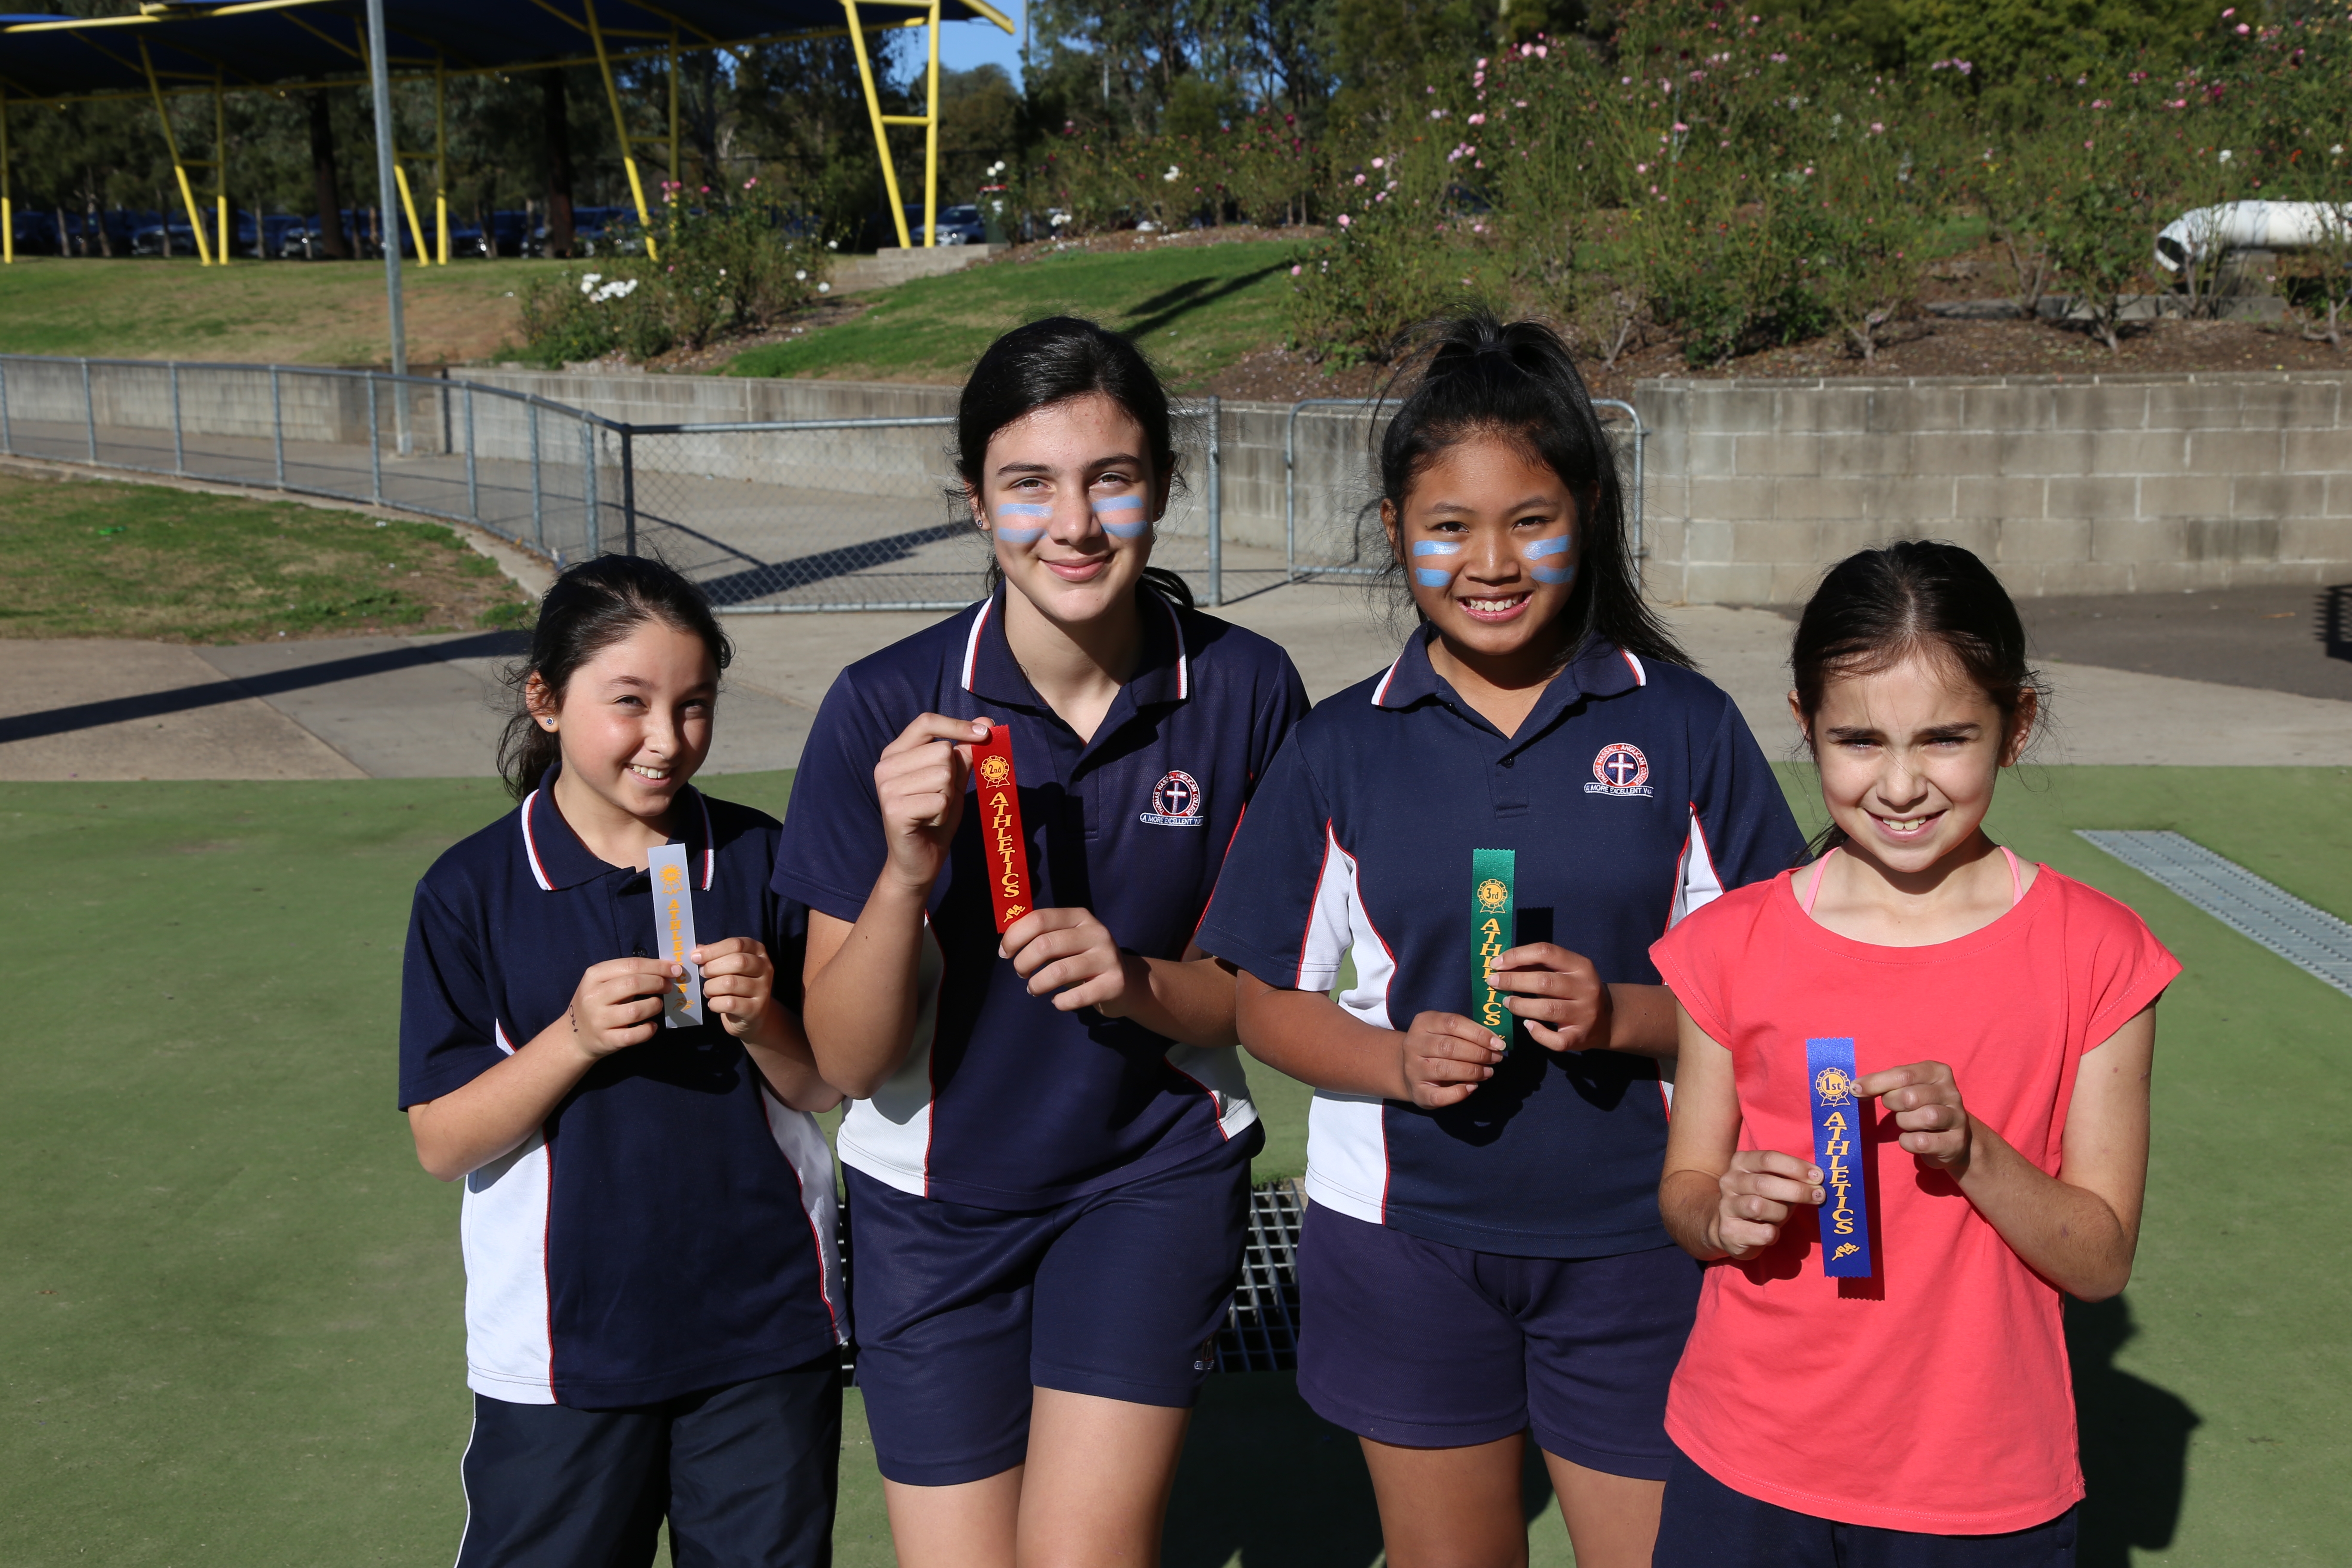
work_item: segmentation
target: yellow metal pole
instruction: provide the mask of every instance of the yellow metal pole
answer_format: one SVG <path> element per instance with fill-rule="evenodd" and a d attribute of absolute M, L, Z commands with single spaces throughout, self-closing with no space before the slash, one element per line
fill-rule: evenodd
<path fill-rule="evenodd" d="M 929 54 L 925 125 L 925 247 L 937 246 L 937 191 L 939 111 L 939 68 L 940 10 L 939 0 L 932 0 L 929 13 Z"/>
<path fill-rule="evenodd" d="M 658 259 L 658 246 L 653 236 L 650 214 L 643 191 L 641 177 L 609 56 L 593 0 L 583 0 L 583 12 L 597 59 L 635 205 L 644 232 L 648 259 Z"/>
<path fill-rule="evenodd" d="M 869 110 L 889 204 L 889 209 L 901 248 L 912 247 L 888 145 L 884 120 L 856 0 L 842 0 L 867 107 Z"/>
<path fill-rule="evenodd" d="M 396 163 L 394 172 L 403 207 L 420 265 L 430 265 L 430 253 L 426 247 L 404 166 Z M 397 245 L 395 235 L 386 234 L 386 243 Z"/>
<path fill-rule="evenodd" d="M 5 90 L 0 90 L 0 265 L 14 265 L 13 236 L 13 206 L 6 119 L 7 100 Z M 64 253 L 64 235 L 60 228 L 59 239 L 60 254 Z"/>
<path fill-rule="evenodd" d="M 159 118 L 177 182 L 191 225 L 193 237 L 197 247 L 200 265 L 211 265 L 205 225 L 177 146 L 170 115 L 144 38 L 139 40 L 141 58 Z M 166 254 L 169 250 L 168 217 L 164 226 Z"/>
<path fill-rule="evenodd" d="M 233 252 L 230 215 L 226 189 L 226 152 L 225 98 L 220 76 L 216 73 L 213 97 L 215 111 L 215 142 L 214 145 L 215 200 L 217 226 L 216 255 L 220 265 L 228 266 Z"/>
<path fill-rule="evenodd" d="M 450 264 L 450 233 L 446 174 L 446 68 L 444 61 L 436 54 L 435 74 L 435 107 L 436 138 L 435 168 L 437 261 L 445 267 Z"/>

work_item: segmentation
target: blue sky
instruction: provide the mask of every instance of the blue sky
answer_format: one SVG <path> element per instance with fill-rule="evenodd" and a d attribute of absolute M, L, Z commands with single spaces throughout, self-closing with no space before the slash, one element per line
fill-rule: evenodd
<path fill-rule="evenodd" d="M 942 67 L 966 70 L 984 63 L 1001 64 L 1017 86 L 1021 81 L 1018 32 L 1008 35 L 989 22 L 948 23 L 941 27 L 940 59 Z M 1024 7 L 1020 0 L 991 0 L 1019 29 Z M 919 31 L 908 37 L 917 52 L 923 47 Z M 912 57 L 919 62 L 922 57 L 919 51 Z"/>

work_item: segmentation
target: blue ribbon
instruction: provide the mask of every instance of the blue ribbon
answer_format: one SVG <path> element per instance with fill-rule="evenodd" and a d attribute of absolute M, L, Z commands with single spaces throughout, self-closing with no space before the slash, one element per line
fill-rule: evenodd
<path fill-rule="evenodd" d="M 1831 1278 L 1869 1278 L 1874 1272 L 1870 1246 L 1868 1193 L 1863 1153 L 1864 1110 L 1854 1089 L 1857 1077 L 1853 1039 L 1849 1038 L 1811 1038 L 1806 1041 L 1807 1072 L 1816 1164 L 1822 1171 L 1825 1200 L 1818 1212 L 1823 1270 Z"/>

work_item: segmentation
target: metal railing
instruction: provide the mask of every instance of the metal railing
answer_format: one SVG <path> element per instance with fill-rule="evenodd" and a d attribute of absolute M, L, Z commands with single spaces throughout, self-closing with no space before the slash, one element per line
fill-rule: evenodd
<path fill-rule="evenodd" d="M 480 527 L 561 565 L 607 551 L 655 552 L 699 581 L 722 614 L 773 614 L 872 609 L 955 610 L 985 591 L 989 549 L 969 521 L 948 450 L 949 416 L 635 425 L 503 386 L 364 370 L 0 355 L 0 454 L 333 498 Z M 1371 400 L 1307 399 L 1288 407 L 1282 436 L 1282 546 L 1278 571 L 1272 545 L 1271 450 L 1257 447 L 1239 470 L 1243 513 L 1227 516 L 1224 407 L 1211 396 L 1176 407 L 1180 480 L 1156 531 L 1153 563 L 1183 574 L 1207 605 L 1273 583 L 1365 580 L 1384 568 L 1371 466 L 1355 420 L 1301 423 L 1317 410 L 1368 410 Z M 1644 426 L 1630 403 L 1601 399 L 1628 471 L 1628 522 L 1635 555 L 1643 554 Z"/>
<path fill-rule="evenodd" d="M 614 479 L 620 459 L 619 426 L 599 416 L 523 393 L 446 379 L 310 367 L 0 356 L 0 453 L 354 501 L 478 526 L 561 563 L 601 552 L 626 531 Z"/>
<path fill-rule="evenodd" d="M 610 550 L 656 552 L 701 583 L 721 613 L 960 609 L 985 590 L 986 545 L 965 519 L 941 435 L 948 416 L 635 425 L 514 390 L 458 380 L 330 368 L 0 355 L 0 454 L 344 500 L 479 527 L 561 565 Z M 1183 573 L 1206 604 L 1223 602 L 1219 407 L 1215 398 L 1178 409 L 1185 470 L 1202 481 L 1177 490 L 1158 531 L 1154 563 Z"/>
<path fill-rule="evenodd" d="M 1387 569 L 1388 548 L 1378 521 L 1379 486 L 1370 468 L 1370 443 L 1355 446 L 1353 423 L 1334 428 L 1339 440 L 1326 443 L 1317 466 L 1326 471 L 1319 481 L 1301 482 L 1298 433 L 1301 411 L 1316 408 L 1372 409 L 1380 399 L 1315 398 L 1294 402 L 1286 419 L 1283 448 L 1285 581 L 1375 576 Z M 1625 489 L 1630 543 L 1636 561 L 1647 555 L 1643 527 L 1645 426 L 1633 405 L 1618 399 L 1593 399 L 1594 409 L 1622 413 L 1624 423 L 1611 421 L 1630 450 L 1622 460 L 1630 471 Z M 1301 490 L 1306 490 L 1306 513 L 1302 528 Z"/>

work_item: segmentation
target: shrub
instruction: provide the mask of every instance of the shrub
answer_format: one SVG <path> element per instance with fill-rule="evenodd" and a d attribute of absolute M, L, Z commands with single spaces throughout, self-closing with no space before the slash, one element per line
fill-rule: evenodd
<path fill-rule="evenodd" d="M 694 208 L 674 188 L 664 190 L 665 207 L 655 230 L 656 257 L 625 255 L 603 262 L 597 270 L 569 270 L 532 280 L 521 299 L 525 357 L 550 365 L 600 358 L 617 351 L 641 362 L 677 347 L 698 348 L 725 336 L 763 329 L 815 300 L 824 280 L 829 253 L 818 236 L 775 208 L 749 200 L 727 206 Z"/>

